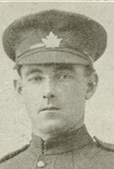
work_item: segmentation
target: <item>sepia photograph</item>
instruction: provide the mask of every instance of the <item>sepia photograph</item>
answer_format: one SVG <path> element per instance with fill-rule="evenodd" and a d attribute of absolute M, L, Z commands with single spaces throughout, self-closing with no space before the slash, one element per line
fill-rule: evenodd
<path fill-rule="evenodd" d="M 70 2 L 66 1 L 50 2 L 4 2 L 0 1 L 0 19 L 1 23 L 0 30 L 0 169 L 37 169 L 41 168 L 50 169 L 114 169 L 114 50 L 114 2 L 109 1 L 80 1 Z"/>

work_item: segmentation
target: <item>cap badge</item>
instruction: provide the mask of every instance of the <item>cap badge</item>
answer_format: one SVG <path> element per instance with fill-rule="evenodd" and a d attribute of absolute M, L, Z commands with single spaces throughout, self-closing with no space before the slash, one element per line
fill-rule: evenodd
<path fill-rule="evenodd" d="M 41 39 L 43 43 L 36 44 L 30 47 L 31 49 L 36 48 L 42 47 L 51 48 L 55 48 L 60 47 L 62 39 L 63 38 L 59 38 L 55 35 L 54 34 L 53 32 L 50 32 L 48 36 L 45 37 L 47 38 L 43 38 Z"/>
<path fill-rule="evenodd" d="M 48 36 L 45 37 L 47 38 L 42 38 L 43 43 L 45 44 L 46 48 L 51 48 L 60 47 L 60 44 L 62 40 L 62 38 L 58 38 L 57 36 L 52 33 L 54 32 L 50 32 Z"/>

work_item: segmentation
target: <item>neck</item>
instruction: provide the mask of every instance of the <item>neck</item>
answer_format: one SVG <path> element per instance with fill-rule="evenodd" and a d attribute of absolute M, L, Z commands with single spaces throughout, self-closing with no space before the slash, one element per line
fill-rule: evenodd
<path fill-rule="evenodd" d="M 61 132 L 61 131 L 57 133 L 55 132 L 48 132 L 42 129 L 38 129 L 40 130 L 36 129 L 36 131 L 33 127 L 32 129 L 33 133 L 37 136 L 38 136 L 44 140 L 45 141 L 52 138 L 56 137 L 64 133 L 68 133 L 72 131 L 77 130 L 83 126 L 84 122 L 84 121 L 82 118 L 77 124 L 66 130 Z"/>

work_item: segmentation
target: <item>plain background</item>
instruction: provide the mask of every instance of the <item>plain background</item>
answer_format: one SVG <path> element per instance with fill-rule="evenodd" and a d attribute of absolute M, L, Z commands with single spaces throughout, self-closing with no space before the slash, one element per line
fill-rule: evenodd
<path fill-rule="evenodd" d="M 85 122 L 87 126 L 88 130 L 92 136 L 96 135 L 97 137 L 106 142 L 114 143 L 114 2 L 31 2 L 0 2 L 0 37 L 1 35 L 0 42 L 0 157 L 8 153 L 21 147 L 29 142 L 31 133 L 31 127 L 30 122 L 25 109 L 21 102 L 21 100 L 15 92 L 13 85 L 13 79 L 18 77 L 16 73 L 13 69 L 14 64 L 6 55 L 3 49 L 2 44 L 2 35 L 4 30 L 11 22 L 19 17 L 32 13 L 38 12 L 43 10 L 52 9 L 58 9 L 63 10 L 70 11 L 86 15 L 94 19 L 100 23 L 104 26 L 107 32 L 108 36 L 108 41 L 107 48 L 103 56 L 95 63 L 95 67 L 99 76 L 99 82 L 97 90 L 95 94 L 91 100 L 87 101 L 86 111 Z"/>

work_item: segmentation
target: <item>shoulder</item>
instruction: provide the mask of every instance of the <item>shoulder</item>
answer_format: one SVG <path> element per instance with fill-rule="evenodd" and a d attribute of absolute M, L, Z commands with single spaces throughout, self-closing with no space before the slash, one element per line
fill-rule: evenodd
<path fill-rule="evenodd" d="M 109 151 L 114 152 L 114 144 L 104 142 L 99 139 L 95 136 L 93 137 L 96 142 L 97 145 L 101 147 L 101 148 Z"/>
<path fill-rule="evenodd" d="M 108 143 L 102 141 L 96 137 L 94 137 L 95 142 L 96 146 L 95 146 L 96 148 L 94 150 L 94 159 L 95 159 L 94 161 L 98 164 L 96 165 L 104 166 L 104 168 L 110 168 L 110 169 L 114 168 L 114 144 Z"/>
<path fill-rule="evenodd" d="M 88 146 L 83 147 L 83 149 L 80 149 L 80 152 L 78 151 L 79 164 L 80 168 L 88 169 L 89 168 L 94 169 L 98 168 L 96 169 L 114 169 L 114 144 L 106 143 L 102 141 L 95 137 L 94 136 L 94 141 L 87 145 Z M 74 156 L 74 162 L 77 166 L 77 151 L 75 151 Z"/>
<path fill-rule="evenodd" d="M 29 149 L 27 148 L 31 145 L 29 144 L 26 145 L 19 149 L 10 153 L 6 155 L 0 159 L 0 164 L 10 159 L 11 159 L 19 154 L 23 152 L 27 149 Z"/>
<path fill-rule="evenodd" d="M 102 168 L 106 169 L 104 168 L 109 169 L 107 168 L 112 169 L 114 168 L 114 144 L 108 143 L 102 141 L 96 137 L 94 137 L 95 143 L 96 143 L 96 147 L 94 153 L 94 155 L 93 164 L 97 164 L 95 165 L 99 167 L 97 168 Z"/>

